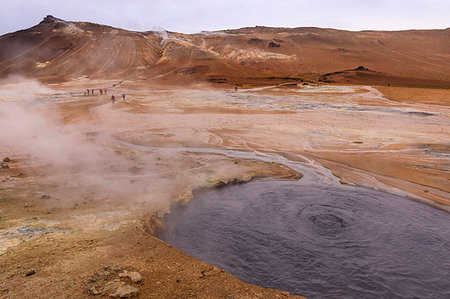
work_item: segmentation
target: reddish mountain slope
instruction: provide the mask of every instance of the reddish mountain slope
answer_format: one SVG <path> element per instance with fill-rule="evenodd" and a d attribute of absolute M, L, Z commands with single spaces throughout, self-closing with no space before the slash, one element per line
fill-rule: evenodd
<path fill-rule="evenodd" d="M 91 78 L 152 79 L 174 82 L 208 81 L 233 83 L 282 81 L 288 78 L 317 79 L 333 82 L 347 82 L 363 84 L 387 84 L 423 86 L 450 86 L 450 29 L 441 30 L 379 31 L 368 31 L 354 32 L 330 29 L 308 28 L 277 28 L 259 27 L 192 34 L 145 32 L 133 32 L 102 25 L 82 22 L 69 22 L 48 16 L 40 23 L 28 29 L 0 36 L 0 76 L 17 73 L 37 78 L 44 81 L 62 81 L 87 76 Z M 369 69 L 354 69 L 359 66 Z"/>

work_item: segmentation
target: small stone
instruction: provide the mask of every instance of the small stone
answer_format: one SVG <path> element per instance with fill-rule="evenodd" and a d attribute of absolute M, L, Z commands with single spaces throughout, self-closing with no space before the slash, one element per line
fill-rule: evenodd
<path fill-rule="evenodd" d="M 121 269 L 118 265 L 114 264 L 112 264 L 108 266 L 104 266 L 104 270 L 105 270 L 113 272 L 117 272 L 121 270 Z"/>
<path fill-rule="evenodd" d="M 90 279 L 85 282 L 87 284 L 91 284 L 96 282 L 96 279 Z"/>
<path fill-rule="evenodd" d="M 129 272 L 125 270 L 123 272 L 119 274 L 119 277 L 126 277 L 130 278 L 133 283 L 137 283 L 141 281 L 142 279 L 142 277 L 140 273 L 138 272 Z"/>
<path fill-rule="evenodd" d="M 12 160 L 7 157 L 3 159 L 3 162 L 7 162 L 5 163 L 12 162 L 10 161 Z"/>
<path fill-rule="evenodd" d="M 107 276 L 111 275 L 111 272 L 107 270 L 103 270 L 105 271 L 101 271 L 100 274 L 100 275 Z"/>
<path fill-rule="evenodd" d="M 88 293 L 92 295 L 97 295 L 102 293 L 102 292 L 97 290 L 96 287 L 97 286 L 92 286 L 88 289 Z"/>
<path fill-rule="evenodd" d="M 116 281 L 111 281 L 106 284 L 103 289 L 103 292 L 107 294 L 112 294 L 116 292 L 118 288 L 124 285 L 124 283 Z"/>
<path fill-rule="evenodd" d="M 4 169 L 9 169 L 9 167 L 8 163 L 3 162 L 1 165 L 1 168 Z"/>
<path fill-rule="evenodd" d="M 52 197 L 49 195 L 43 195 L 42 194 L 41 199 L 49 199 Z"/>
<path fill-rule="evenodd" d="M 225 182 L 221 181 L 219 181 L 219 182 L 214 185 L 214 186 L 216 189 L 220 189 L 224 188 L 227 184 Z"/>
<path fill-rule="evenodd" d="M 131 298 L 138 295 L 140 290 L 130 285 L 125 285 L 118 288 L 117 288 L 116 292 L 109 296 L 112 296 L 110 297 L 127 298 Z"/>
<path fill-rule="evenodd" d="M 34 275 L 36 273 L 34 269 L 31 269 L 27 271 L 26 274 L 27 277 Z"/>

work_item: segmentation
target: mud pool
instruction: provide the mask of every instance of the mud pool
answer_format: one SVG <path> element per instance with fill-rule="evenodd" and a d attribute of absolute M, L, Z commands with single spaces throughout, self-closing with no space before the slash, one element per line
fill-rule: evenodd
<path fill-rule="evenodd" d="M 290 181 L 263 180 L 242 185 L 229 187 L 202 195 L 183 207 L 176 208 L 173 212 L 165 217 L 165 230 L 159 237 L 170 244 L 199 259 L 222 268 L 245 282 L 269 288 L 274 288 L 314 298 L 448 298 L 450 294 L 450 284 L 447 277 L 450 272 L 450 215 L 420 203 L 396 195 L 357 187 L 313 186 Z"/>

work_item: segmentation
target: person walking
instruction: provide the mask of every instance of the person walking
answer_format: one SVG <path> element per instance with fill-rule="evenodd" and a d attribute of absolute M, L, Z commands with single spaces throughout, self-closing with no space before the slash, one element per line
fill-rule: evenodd
<path fill-rule="evenodd" d="M 112 104 L 116 103 L 115 102 L 115 96 L 113 95 L 112 94 L 111 99 Z"/>
<path fill-rule="evenodd" d="M 122 97 L 124 102 L 126 102 L 126 97 L 125 93 L 122 93 Z"/>

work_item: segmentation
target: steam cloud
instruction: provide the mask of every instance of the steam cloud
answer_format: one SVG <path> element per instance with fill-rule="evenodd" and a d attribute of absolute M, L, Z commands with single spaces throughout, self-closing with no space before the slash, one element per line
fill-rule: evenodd
<path fill-rule="evenodd" d="M 63 124 L 54 109 L 49 109 L 50 105 L 45 102 L 46 94 L 50 94 L 55 92 L 41 85 L 38 81 L 15 77 L 13 81 L 10 79 L 0 82 L 0 91 L 2 95 L 7 94 L 7 98 L 0 99 L 0 155 L 5 155 L 9 153 L 17 153 L 31 163 L 39 173 L 57 180 L 64 179 L 72 186 L 77 186 L 77 193 L 87 192 L 118 197 L 128 200 L 132 199 L 150 202 L 157 198 L 147 195 L 156 193 L 148 190 L 152 175 L 157 175 L 150 161 L 143 166 L 139 157 L 130 162 L 130 157 L 117 152 L 110 139 L 106 138 L 97 138 L 95 134 L 88 134 L 93 130 L 102 128 L 93 128 L 94 124 L 79 123 Z M 23 98 L 25 89 L 28 101 L 14 99 Z"/>

